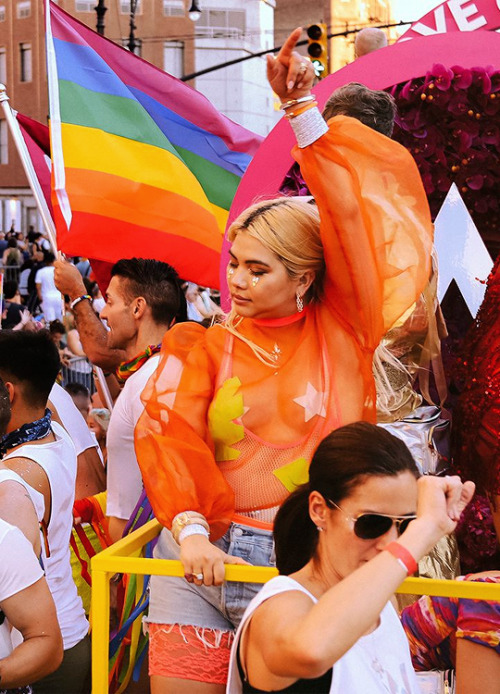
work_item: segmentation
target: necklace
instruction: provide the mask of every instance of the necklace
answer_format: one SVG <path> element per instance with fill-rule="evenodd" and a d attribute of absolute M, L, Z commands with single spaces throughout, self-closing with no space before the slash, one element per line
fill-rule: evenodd
<path fill-rule="evenodd" d="M 270 357 L 273 361 L 276 365 L 277 364 L 281 356 L 281 350 L 276 342 L 273 349 L 270 353 Z"/>

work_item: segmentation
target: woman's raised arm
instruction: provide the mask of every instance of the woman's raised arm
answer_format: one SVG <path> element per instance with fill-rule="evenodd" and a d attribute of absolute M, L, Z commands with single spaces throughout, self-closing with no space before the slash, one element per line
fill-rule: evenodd
<path fill-rule="evenodd" d="M 419 296 L 429 278 L 433 231 L 426 195 L 415 162 L 407 150 L 389 138 L 369 128 L 356 119 L 343 116 L 332 117 L 327 126 L 309 98 L 313 79 L 313 70 L 310 62 L 293 50 L 301 33 L 296 29 L 289 37 L 275 60 L 268 58 L 268 76 L 270 84 L 284 103 L 286 115 L 297 136 L 298 144 L 293 153 L 320 211 L 322 239 L 326 263 L 325 300 L 333 311 L 346 323 L 351 325 L 354 333 L 365 348 L 375 348 L 385 333 Z"/>

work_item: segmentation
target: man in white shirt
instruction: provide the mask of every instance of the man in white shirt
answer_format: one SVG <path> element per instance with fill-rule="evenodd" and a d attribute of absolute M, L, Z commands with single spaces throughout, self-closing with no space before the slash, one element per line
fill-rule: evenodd
<path fill-rule="evenodd" d="M 82 694 L 90 673 L 90 641 L 88 635 L 89 626 L 73 580 L 70 562 L 69 542 L 73 523 L 73 510 L 77 464 L 75 447 L 65 430 L 51 419 L 50 411 L 46 409 L 47 399 L 60 367 L 58 351 L 46 330 L 35 333 L 0 331 L 0 374 L 9 393 L 11 404 L 11 416 L 6 433 L 1 440 L 4 464 L 19 475 L 28 485 L 27 489 L 35 507 L 41 509 L 39 519 L 42 523 L 45 540 L 42 547 L 42 558 L 48 584 L 55 603 L 64 646 L 63 662 L 55 672 L 35 684 L 34 691 L 38 694 Z"/>
<path fill-rule="evenodd" d="M 107 322 L 108 332 L 91 309 L 89 300 L 84 293 L 79 297 L 78 292 L 84 285 L 75 268 L 61 261 L 56 261 L 56 282 L 60 290 L 69 295 L 72 300 L 83 349 L 92 361 L 107 370 L 119 364 L 119 372 L 125 383 L 113 409 L 107 434 L 107 511 L 110 535 L 115 542 L 120 538 L 142 492 L 142 479 L 134 449 L 134 428 L 143 410 L 140 394 L 159 363 L 159 349 L 164 335 L 175 320 L 182 304 L 185 312 L 185 301 L 175 269 L 165 263 L 149 259 L 132 258 L 118 261 L 112 268 L 111 280 L 106 293 L 107 304 L 101 312 L 101 318 Z"/>

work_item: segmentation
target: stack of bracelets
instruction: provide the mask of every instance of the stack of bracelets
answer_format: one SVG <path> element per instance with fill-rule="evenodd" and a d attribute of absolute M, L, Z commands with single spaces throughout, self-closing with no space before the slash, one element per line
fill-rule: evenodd
<path fill-rule="evenodd" d="M 191 535 L 203 535 L 208 538 L 210 534 L 210 527 L 205 517 L 200 513 L 193 511 L 185 511 L 176 515 L 172 523 L 172 535 L 175 541 L 180 545 L 183 539 Z"/>

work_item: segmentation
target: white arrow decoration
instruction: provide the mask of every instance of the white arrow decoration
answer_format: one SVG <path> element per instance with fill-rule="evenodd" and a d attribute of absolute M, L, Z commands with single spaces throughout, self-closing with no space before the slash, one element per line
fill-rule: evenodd
<path fill-rule="evenodd" d="M 442 301 L 452 281 L 455 280 L 472 316 L 475 317 L 484 297 L 486 287 L 484 283 L 492 269 L 493 261 L 468 211 L 455 183 L 453 183 L 435 220 L 435 238 L 434 242 L 438 257 L 438 300 Z"/>

